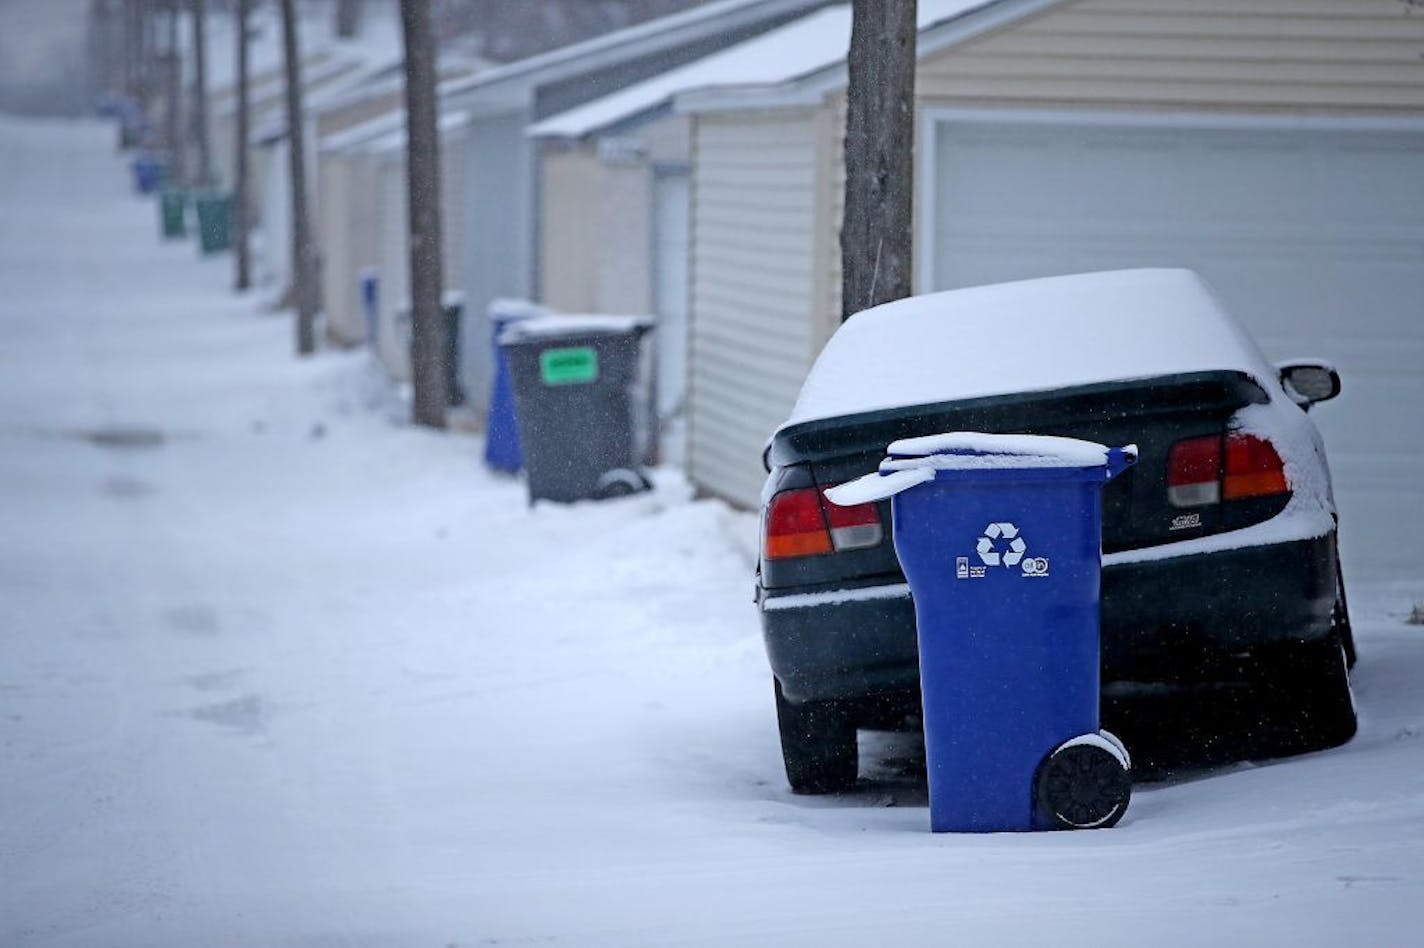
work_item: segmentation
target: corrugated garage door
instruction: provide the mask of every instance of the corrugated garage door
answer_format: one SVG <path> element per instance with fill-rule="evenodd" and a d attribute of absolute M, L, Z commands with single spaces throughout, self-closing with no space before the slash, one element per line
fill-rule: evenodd
<path fill-rule="evenodd" d="M 1137 266 L 1186 266 L 1201 271 L 1273 359 L 1318 355 L 1336 363 L 1345 381 L 1342 397 L 1312 412 L 1327 441 L 1336 481 L 1347 567 L 1355 576 L 1417 576 L 1424 561 L 1424 133 L 1360 129 L 1147 127 L 1040 121 L 1022 124 L 947 120 L 938 125 L 933 144 L 936 174 L 926 288 L 942 289 L 1059 273 Z"/>

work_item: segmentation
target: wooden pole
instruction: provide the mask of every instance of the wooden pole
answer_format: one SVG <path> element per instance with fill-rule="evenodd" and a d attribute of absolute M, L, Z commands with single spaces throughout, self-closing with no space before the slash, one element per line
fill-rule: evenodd
<path fill-rule="evenodd" d="M 235 243 L 234 263 L 235 267 L 234 288 L 239 292 L 251 287 L 251 268 L 249 238 L 249 173 L 248 169 L 249 109 L 249 40 L 248 24 L 250 0 L 236 0 L 236 60 L 237 64 L 236 91 L 236 113 L 233 208 L 233 239 Z"/>
<path fill-rule="evenodd" d="M 304 148 L 304 130 L 298 35 L 294 0 L 281 0 L 286 81 L 286 102 L 291 194 L 293 288 L 297 313 L 296 326 L 296 351 L 300 356 L 315 352 L 316 287 L 315 282 L 315 246 L 311 235 L 307 199 Z"/>
<path fill-rule="evenodd" d="M 845 208 L 841 235 L 842 257 L 842 320 L 873 306 L 910 295 L 912 290 L 914 99 L 917 27 L 917 0 L 852 0 L 853 20 L 848 81 L 845 151 Z"/>
<path fill-rule="evenodd" d="M 203 188 L 211 187 L 213 183 L 207 108 L 205 0 L 191 0 L 193 56 L 194 65 L 193 110 L 193 133 L 197 148 L 197 167 L 194 175 L 197 186 Z"/>
<path fill-rule="evenodd" d="M 411 346 L 414 424 L 443 429 L 449 397 L 445 367 L 447 331 L 441 307 L 442 281 L 439 160 L 439 144 L 436 117 L 434 43 L 430 20 L 429 0 L 401 0 L 401 12 L 405 50 L 407 126 L 407 162 L 412 333 Z"/>

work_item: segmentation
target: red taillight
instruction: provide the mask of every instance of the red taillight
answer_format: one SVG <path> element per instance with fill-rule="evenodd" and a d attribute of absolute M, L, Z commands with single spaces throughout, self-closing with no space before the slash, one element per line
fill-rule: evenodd
<path fill-rule="evenodd" d="M 1269 441 L 1249 435 L 1233 434 L 1226 441 L 1226 459 L 1222 495 L 1225 500 L 1282 494 L 1289 490 L 1281 457 Z"/>
<path fill-rule="evenodd" d="M 824 554 L 832 551 L 832 541 L 819 501 L 819 492 L 813 487 L 782 492 L 774 496 L 767 510 L 764 528 L 764 554 L 767 560 Z"/>
<path fill-rule="evenodd" d="M 1167 490 L 1169 502 L 1175 507 L 1194 507 L 1215 503 L 1220 499 L 1221 453 L 1221 436 L 1212 436 L 1181 441 L 1173 445 L 1169 453 L 1167 475 Z"/>
<path fill-rule="evenodd" d="M 1234 433 L 1226 437 L 1214 436 L 1184 440 L 1173 445 L 1169 453 L 1167 475 L 1168 502 L 1177 507 L 1196 507 L 1227 500 L 1281 494 L 1289 490 L 1281 457 L 1269 441 L 1252 435 Z"/>
<path fill-rule="evenodd" d="M 802 488 L 781 492 L 773 497 L 767 509 L 764 524 L 763 552 L 766 559 L 782 559 L 826 554 L 830 552 L 869 548 L 878 545 L 884 537 L 877 507 L 872 503 L 846 507 L 837 506 L 824 498 L 822 491 L 815 488 Z"/>

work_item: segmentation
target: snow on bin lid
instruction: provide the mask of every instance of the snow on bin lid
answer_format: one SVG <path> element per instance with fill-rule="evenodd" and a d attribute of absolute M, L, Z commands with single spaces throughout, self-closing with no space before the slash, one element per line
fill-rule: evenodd
<path fill-rule="evenodd" d="M 894 441 L 888 446 L 886 464 L 928 466 L 951 469 L 1015 468 L 1038 467 L 1080 467 L 1104 464 L 1109 450 L 1105 445 L 1073 438 L 1015 434 L 989 434 L 973 432 L 951 432 Z"/>
<path fill-rule="evenodd" d="M 524 319 L 539 316 L 549 315 L 549 310 L 543 306 L 526 299 L 501 297 L 491 300 L 487 308 L 487 312 L 490 316 L 511 319 Z"/>
<path fill-rule="evenodd" d="M 828 490 L 825 495 L 835 504 L 849 506 L 882 500 L 933 478 L 938 470 L 974 471 L 993 470 L 1102 467 L 1109 478 L 1137 458 L 1137 446 L 1130 445 L 1118 450 L 1098 443 L 1072 438 L 1016 434 L 1005 435 L 970 432 L 952 432 L 895 441 L 890 444 L 877 472 Z"/>
<path fill-rule="evenodd" d="M 510 325 L 500 336 L 499 341 L 501 345 L 541 338 L 593 334 L 623 334 L 652 327 L 652 321 L 649 317 L 590 314 L 549 314 L 521 320 Z"/>
<path fill-rule="evenodd" d="M 1140 269 L 1055 277 L 941 292 L 893 302 L 856 314 L 836 331 L 810 370 L 791 415 L 780 429 L 813 420 L 977 397 L 1202 371 L 1241 370 L 1260 380 L 1273 375 L 1264 357 L 1193 271 L 1178 269 Z"/>

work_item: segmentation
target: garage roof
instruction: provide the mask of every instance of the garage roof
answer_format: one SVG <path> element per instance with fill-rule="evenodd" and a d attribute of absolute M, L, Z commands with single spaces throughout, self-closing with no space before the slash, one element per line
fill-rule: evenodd
<path fill-rule="evenodd" d="M 497 67 L 443 88 L 442 93 L 456 107 L 522 107 L 538 87 L 620 64 L 702 38 L 770 19 L 780 13 L 789 15 L 821 5 L 826 0 L 714 0 L 679 13 L 661 17 Z"/>
<path fill-rule="evenodd" d="M 682 90 L 675 95 L 672 106 L 679 114 L 752 107 L 780 107 L 818 104 L 827 93 L 846 86 L 849 19 L 843 36 L 833 45 L 827 45 L 815 66 L 802 73 L 768 81 L 759 81 L 753 78 Z M 1059 4 L 1066 0 L 920 0 L 917 54 L 921 58 Z"/>
<path fill-rule="evenodd" d="M 810 76 L 843 63 L 849 50 L 852 17 L 850 4 L 840 4 L 819 11 L 730 48 L 547 119 L 532 126 L 528 133 L 534 137 L 579 138 L 636 118 L 667 111 L 677 96 L 696 90 L 773 86 Z M 918 24 L 921 31 L 958 18 L 972 11 L 1000 5 L 1003 0 L 919 0 Z"/>

